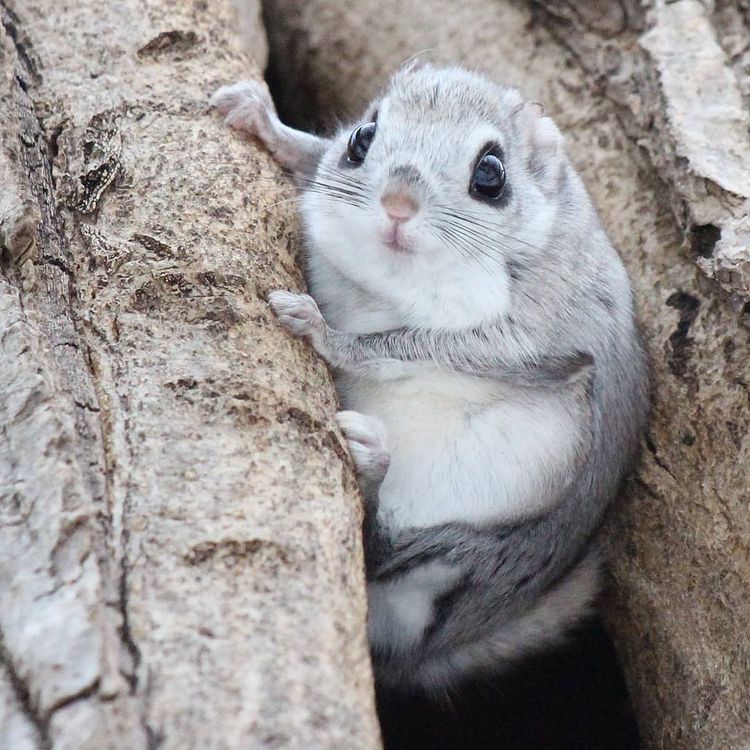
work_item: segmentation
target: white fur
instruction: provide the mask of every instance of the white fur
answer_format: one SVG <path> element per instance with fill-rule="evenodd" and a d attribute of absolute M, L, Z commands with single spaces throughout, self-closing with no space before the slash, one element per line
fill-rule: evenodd
<path fill-rule="evenodd" d="M 424 368 L 424 375 L 383 383 L 339 376 L 340 397 L 347 408 L 378 416 L 386 426 L 392 463 L 379 492 L 379 512 L 395 527 L 424 527 L 456 521 L 479 524 L 497 523 L 530 515 L 544 508 L 561 489 L 555 480 L 574 459 L 583 439 L 582 425 L 571 401 L 538 389 L 522 390 L 457 374 L 440 373 Z"/>
<path fill-rule="evenodd" d="M 452 586 L 461 574 L 459 569 L 440 562 L 431 562 L 393 580 L 384 583 L 372 582 L 368 584 L 368 597 L 370 612 L 368 623 L 368 633 L 371 645 L 376 650 L 381 647 L 391 650 L 405 652 L 418 643 L 424 631 L 433 621 L 433 601 Z"/>
<path fill-rule="evenodd" d="M 514 249 L 543 244 L 553 230 L 554 207 L 531 182 L 516 181 L 513 188 L 529 206 L 522 231 L 510 226 L 503 227 L 504 253 L 492 247 L 493 239 L 485 236 L 483 249 L 467 259 L 435 233 L 434 223 L 442 211 L 457 205 L 485 218 L 493 226 L 502 221 L 502 214 L 468 196 L 469 167 L 484 144 L 505 139 L 500 129 L 480 122 L 471 130 L 436 121 L 419 128 L 391 126 L 395 132 L 379 131 L 368 155 L 368 162 L 356 172 L 367 188 L 366 207 L 337 204 L 332 212 L 330 199 L 312 191 L 303 194 L 300 206 L 310 242 L 308 271 L 314 294 L 331 326 L 350 332 L 381 331 L 384 311 L 392 327 L 405 326 L 459 330 L 497 318 L 508 310 L 508 277 L 502 261 L 504 255 L 512 257 Z M 382 242 L 382 234 L 390 222 L 379 198 L 390 186 L 389 168 L 394 165 L 416 166 L 430 188 L 415 187 L 421 207 L 416 216 L 401 227 L 411 251 L 397 254 Z M 388 99 L 381 106 L 380 120 L 389 117 Z M 378 159 L 384 151 L 388 159 Z"/>
<path fill-rule="evenodd" d="M 412 248 L 409 253 L 396 253 L 381 242 L 381 235 L 389 220 L 379 198 L 390 183 L 386 171 L 373 165 L 371 179 L 378 185 L 371 195 L 367 208 L 340 206 L 336 215 L 324 209 L 328 199 L 314 192 L 305 193 L 301 202 L 302 212 L 312 241 L 309 268 L 315 283 L 326 274 L 315 269 L 319 260 L 336 270 L 335 280 L 343 278 L 359 287 L 359 297 L 375 298 L 378 308 L 390 311 L 394 323 L 416 327 L 459 329 L 496 318 L 507 309 L 507 278 L 501 264 L 482 256 L 468 262 L 457 262 L 456 251 L 434 236 L 429 228 L 437 205 L 450 207 L 454 196 L 441 194 L 439 202 L 429 195 L 421 195 L 422 209 L 400 229 Z M 442 170 L 441 153 L 458 134 L 447 128 L 430 148 L 427 158 L 420 157 L 419 170 L 432 182 L 439 184 Z M 348 331 L 355 322 L 338 313 L 345 305 L 339 288 L 330 296 L 316 289 L 316 298 L 325 308 L 326 319 L 333 327 Z M 461 153 L 453 156 L 463 171 L 484 142 L 491 136 L 484 126 L 469 137 L 462 140 Z M 403 161 L 407 164 L 413 161 L 413 144 L 399 142 L 396 147 L 404 152 Z M 342 223 L 348 228 L 342 232 Z"/>

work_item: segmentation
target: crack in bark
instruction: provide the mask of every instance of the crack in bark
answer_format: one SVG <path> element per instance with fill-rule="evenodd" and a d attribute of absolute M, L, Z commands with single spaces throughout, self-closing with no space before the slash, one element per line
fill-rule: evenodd
<path fill-rule="evenodd" d="M 660 458 L 655 444 L 650 434 L 647 434 L 645 440 L 646 448 L 653 457 L 657 465 L 663 470 L 673 479 L 675 483 L 678 483 L 677 478 L 667 464 Z"/>
<path fill-rule="evenodd" d="M 100 680 L 98 677 L 89 685 L 74 693 L 64 697 L 51 706 L 47 714 L 46 718 L 47 724 L 55 713 L 75 703 L 89 698 L 97 694 L 100 686 Z"/>
<path fill-rule="evenodd" d="M 141 720 L 142 726 L 146 734 L 148 750 L 157 750 L 165 743 L 166 736 L 163 730 L 152 727 L 147 718 L 150 709 L 150 705 L 152 694 L 152 678 L 149 671 L 146 679 L 143 700 L 143 711 L 141 715 Z"/>
<path fill-rule="evenodd" d="M 142 658 L 141 653 L 133 637 L 128 615 L 128 589 L 127 580 L 129 571 L 125 551 L 128 534 L 124 530 L 123 535 L 121 569 L 119 584 L 119 599 L 118 603 L 122 622 L 120 630 L 120 637 L 132 660 L 132 672 L 123 674 L 130 687 L 131 694 L 135 694 L 138 686 L 138 670 Z M 145 715 L 145 700 L 144 703 L 144 726 L 146 726 Z"/>
<path fill-rule="evenodd" d="M 19 59 L 34 84 L 39 84 L 42 80 L 33 47 L 20 28 L 20 21 L 14 10 L 10 6 L 7 0 L 0 0 L 1 22 L 8 36 L 12 41 Z M 18 81 L 25 91 L 28 84 L 24 81 Z"/>
<path fill-rule="evenodd" d="M 86 410 L 92 413 L 96 414 L 100 413 L 101 409 L 97 407 L 90 404 L 81 402 L 75 399 L 73 401 L 76 407 Z"/>
<path fill-rule="evenodd" d="M 119 565 L 118 586 L 118 606 L 121 622 L 118 629 L 121 642 L 132 659 L 131 670 L 121 672 L 129 684 L 131 696 L 138 691 L 138 671 L 142 657 L 130 627 L 128 612 L 128 581 L 129 569 L 127 549 L 129 535 L 124 523 L 128 505 L 129 494 L 127 476 L 125 480 L 121 498 L 117 502 L 117 492 L 114 486 L 115 478 L 132 456 L 133 452 L 127 422 L 116 413 L 111 400 L 98 398 L 104 379 L 108 380 L 111 392 L 117 396 L 117 403 L 122 409 L 123 401 L 115 382 L 126 382 L 124 376 L 115 378 L 109 369 L 115 366 L 116 356 L 112 343 L 104 330 L 91 319 L 83 328 L 81 335 L 86 352 L 86 360 L 89 365 L 92 381 L 100 408 L 98 419 L 102 438 L 102 454 L 105 470 L 105 499 L 108 515 L 108 544 Z M 115 445 L 115 422 L 121 424 L 125 449 L 117 451 Z M 108 351 L 108 371 L 104 373 L 102 348 Z M 96 337 L 102 346 L 96 348 L 89 338 L 89 331 Z M 145 701 L 143 701 L 143 722 L 146 727 L 145 710 Z M 116 501 L 121 515 L 118 520 L 115 507 Z M 119 540 L 112 539 L 119 531 Z M 119 544 L 118 550 L 113 548 Z"/>
<path fill-rule="evenodd" d="M 17 672 L 13 663 L 12 658 L 5 646 L 3 635 L 0 629 L 0 665 L 5 669 L 9 683 L 12 688 L 23 713 L 36 731 L 41 750 L 52 750 L 52 744 L 49 732 L 49 717 L 42 716 L 38 711 L 32 698 L 29 686 Z"/>
<path fill-rule="evenodd" d="M 69 279 L 72 275 L 70 268 L 60 258 L 49 257 L 44 259 L 42 262 L 57 268 L 63 272 Z"/>

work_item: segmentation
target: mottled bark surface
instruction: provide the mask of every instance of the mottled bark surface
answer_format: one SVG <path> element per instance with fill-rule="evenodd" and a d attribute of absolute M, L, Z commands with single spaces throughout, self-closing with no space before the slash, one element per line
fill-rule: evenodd
<path fill-rule="evenodd" d="M 748 697 L 750 610 L 750 516 L 748 509 L 750 450 L 750 346 L 742 307 L 748 298 L 748 96 L 750 92 L 748 4 L 718 2 L 713 10 L 693 0 L 642 7 L 627 3 L 527 3 L 490 0 L 366 0 L 344 10 L 336 0 L 265 0 L 274 75 L 288 118 L 325 125 L 336 116 L 354 116 L 400 63 L 424 49 L 428 60 L 473 66 L 517 87 L 554 117 L 565 132 L 569 150 L 632 277 L 643 328 L 653 362 L 654 404 L 650 433 L 634 477 L 609 522 L 606 536 L 611 554 L 612 583 L 604 607 L 624 663 L 647 748 L 732 748 L 750 747 L 750 705 Z"/>
<path fill-rule="evenodd" d="M 0 248 L 0 748 L 122 748 L 373 747 L 378 745 L 366 641 L 358 492 L 332 417 L 337 406 L 328 373 L 306 348 L 275 327 L 264 297 L 274 287 L 300 287 L 290 190 L 265 154 L 223 127 L 206 102 L 217 85 L 257 73 L 235 40 L 237 21 L 228 4 L 195 2 L 2 2 L 0 6 Z M 264 64 L 265 41 L 256 24 L 255 64 Z M 245 4 L 245 22 L 252 25 L 259 8 Z"/>

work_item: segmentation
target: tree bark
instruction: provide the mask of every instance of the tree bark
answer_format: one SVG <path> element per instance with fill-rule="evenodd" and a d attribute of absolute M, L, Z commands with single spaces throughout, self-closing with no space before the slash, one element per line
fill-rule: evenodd
<path fill-rule="evenodd" d="M 650 2 L 500 2 L 493 0 L 364 0 L 344 10 L 336 0 L 264 0 L 274 76 L 285 116 L 293 122 L 324 124 L 338 118 L 356 117 L 396 67 L 420 51 L 430 61 L 472 66 L 521 89 L 527 98 L 541 102 L 565 131 L 568 148 L 631 275 L 653 369 L 653 416 L 640 463 L 606 530 L 613 578 L 604 609 L 627 673 L 646 748 L 728 748 L 750 747 L 750 640 L 750 517 L 747 512 L 750 457 L 750 344 L 748 340 L 750 165 L 750 7 L 748 3 Z"/>
<path fill-rule="evenodd" d="M 328 373 L 303 344 L 285 335 L 274 323 L 264 296 L 274 288 L 300 288 L 292 192 L 266 154 L 228 130 L 207 107 L 208 95 L 221 84 L 255 74 L 266 59 L 258 5 L 245 2 L 243 18 L 257 66 L 250 66 L 235 37 L 236 17 L 226 2 L 130 0 L 115 3 L 0 0 L 0 249 L 0 748 L 118 748 L 377 747 L 378 739 L 366 638 L 359 493 L 335 421 L 336 399 Z"/>

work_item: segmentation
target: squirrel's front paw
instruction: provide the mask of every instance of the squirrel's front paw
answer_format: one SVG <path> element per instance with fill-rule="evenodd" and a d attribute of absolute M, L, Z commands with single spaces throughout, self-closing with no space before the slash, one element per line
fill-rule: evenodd
<path fill-rule="evenodd" d="M 215 92 L 211 99 L 210 104 L 225 116 L 225 123 L 231 127 L 247 131 L 261 138 L 264 142 L 268 142 L 273 136 L 272 120 L 276 115 L 271 95 L 265 83 L 256 81 L 240 81 L 240 82 L 222 87 Z"/>
<path fill-rule="evenodd" d="M 270 304 L 281 324 L 294 335 L 302 337 L 310 337 L 315 342 L 320 341 L 325 334 L 325 322 L 316 303 L 313 298 L 306 294 L 298 294 L 280 290 L 272 292 L 269 296 Z"/>

